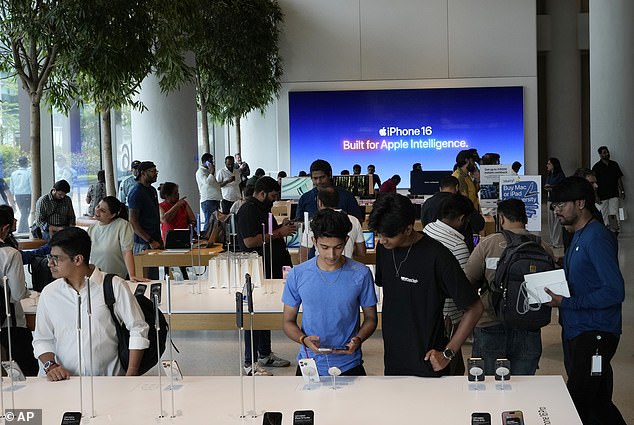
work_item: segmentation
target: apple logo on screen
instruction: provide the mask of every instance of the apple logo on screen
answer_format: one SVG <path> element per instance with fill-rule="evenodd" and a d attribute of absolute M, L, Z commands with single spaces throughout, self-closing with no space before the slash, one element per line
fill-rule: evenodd
<path fill-rule="evenodd" d="M 378 132 L 381 137 L 385 137 L 387 134 L 387 132 L 386 127 L 382 127 Z"/>

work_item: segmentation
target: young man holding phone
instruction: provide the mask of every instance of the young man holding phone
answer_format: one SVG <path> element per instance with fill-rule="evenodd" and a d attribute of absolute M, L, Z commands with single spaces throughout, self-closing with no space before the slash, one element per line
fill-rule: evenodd
<path fill-rule="evenodd" d="M 362 342 L 372 335 L 377 325 L 376 298 L 372 275 L 369 269 L 364 265 L 344 256 L 343 253 L 352 225 L 346 214 L 332 209 L 322 209 L 315 214 L 311 223 L 314 245 L 319 252 L 318 256 L 292 269 L 288 276 L 282 297 L 284 305 L 284 331 L 289 338 L 301 344 L 297 359 L 314 358 L 319 374 L 327 376 L 329 368 L 334 367 L 340 369 L 342 375 L 361 376 L 366 374 L 363 365 L 361 348 Z M 303 312 L 301 329 L 297 323 L 298 309 L 301 304 Z M 360 306 L 364 314 L 363 323 L 359 326 L 359 310 Z M 297 375 L 302 374 L 298 368 Z"/>

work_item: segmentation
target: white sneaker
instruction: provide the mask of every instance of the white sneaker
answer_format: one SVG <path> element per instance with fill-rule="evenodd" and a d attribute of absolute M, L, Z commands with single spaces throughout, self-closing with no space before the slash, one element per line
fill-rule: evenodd
<path fill-rule="evenodd" d="M 255 376 L 273 376 L 273 373 L 272 373 L 263 367 L 259 362 L 255 362 Z M 249 365 L 244 367 L 244 371 L 247 376 L 251 376 L 252 375 L 251 370 L 251 365 Z"/>

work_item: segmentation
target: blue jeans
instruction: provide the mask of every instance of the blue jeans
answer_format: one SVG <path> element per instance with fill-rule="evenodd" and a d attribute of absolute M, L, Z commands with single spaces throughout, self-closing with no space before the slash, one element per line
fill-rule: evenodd
<path fill-rule="evenodd" d="M 31 197 L 30 193 L 25 195 L 15 195 L 15 199 L 20 213 L 20 219 L 17 231 L 19 233 L 28 233 L 29 229 L 28 220 L 30 212 L 31 204 Z"/>
<path fill-rule="evenodd" d="M 201 203 L 201 208 L 203 213 L 204 219 L 204 226 L 201 232 L 207 232 L 210 224 L 213 213 L 220 208 L 220 200 L 206 200 Z"/>
<path fill-rule="evenodd" d="M 531 331 L 507 328 L 501 324 L 487 327 L 475 327 L 473 333 L 473 350 L 472 357 L 480 357 L 484 359 L 486 375 L 495 375 L 495 360 L 502 357 L 511 361 L 511 375 L 534 375 L 537 369 L 542 350 L 541 330 Z"/>
<path fill-rule="evenodd" d="M 133 254 L 135 255 L 145 250 L 151 249 L 150 245 L 146 243 L 142 243 L 134 242 L 133 247 Z M 158 267 L 151 267 L 147 269 L 147 278 L 154 280 L 159 280 L 159 271 Z"/>

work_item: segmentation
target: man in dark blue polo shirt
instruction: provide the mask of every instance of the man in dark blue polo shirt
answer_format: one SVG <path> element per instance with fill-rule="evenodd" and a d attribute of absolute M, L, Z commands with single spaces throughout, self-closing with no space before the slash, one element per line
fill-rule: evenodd
<path fill-rule="evenodd" d="M 144 161 L 138 166 L 136 179 L 137 183 L 130 191 L 128 195 L 129 213 L 129 220 L 133 227 L 134 231 L 134 240 L 133 253 L 135 254 L 148 249 L 159 249 L 163 248 L 160 227 L 160 219 L 158 201 L 158 196 L 156 190 L 151 184 L 157 182 L 158 171 L 154 163 L 150 161 Z M 158 268 L 149 268 L 148 277 L 151 279 L 158 279 Z"/>
<path fill-rule="evenodd" d="M 303 219 L 304 212 L 307 211 L 311 217 L 314 213 L 318 211 L 317 200 L 317 194 L 320 190 L 333 186 L 332 175 L 332 167 L 327 161 L 319 159 L 313 162 L 310 167 L 310 175 L 315 187 L 310 191 L 302 195 L 299 200 L 296 216 L 297 219 Z M 338 193 L 339 199 L 337 209 L 341 209 L 348 214 L 357 217 L 362 224 L 366 216 L 359 206 L 354 195 L 343 188 L 339 187 L 335 187 Z"/>

